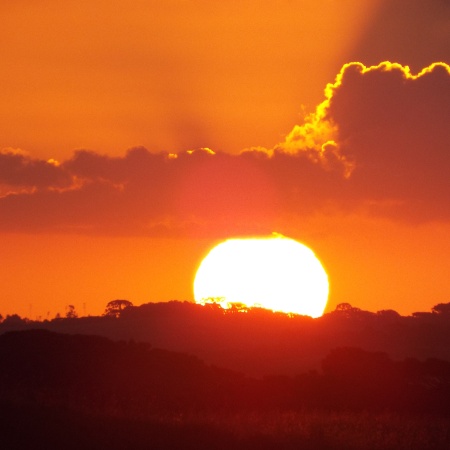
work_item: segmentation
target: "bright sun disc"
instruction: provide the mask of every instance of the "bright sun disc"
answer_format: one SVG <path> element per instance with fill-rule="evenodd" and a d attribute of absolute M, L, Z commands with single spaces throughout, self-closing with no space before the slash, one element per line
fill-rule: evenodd
<path fill-rule="evenodd" d="M 257 306 L 276 311 L 306 315 L 313 317 L 321 316 L 327 303 L 329 287 L 327 274 L 312 250 L 295 240 L 277 235 L 276 237 L 262 238 L 230 239 L 215 246 L 202 261 L 197 271 L 194 282 L 194 296 L 197 303 L 205 304 L 210 299 L 221 299 L 219 303 L 225 308 L 234 303 L 253 307 Z"/>

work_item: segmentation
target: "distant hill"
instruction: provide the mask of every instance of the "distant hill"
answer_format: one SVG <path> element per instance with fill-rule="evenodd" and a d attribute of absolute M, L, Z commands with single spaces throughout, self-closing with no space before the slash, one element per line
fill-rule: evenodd
<path fill-rule="evenodd" d="M 96 336 L 62 334 L 43 330 L 26 330 L 6 333 L 0 336 L 0 402 L 27 407 L 37 405 L 62 408 L 94 414 L 132 418 L 204 412 L 208 413 L 250 411 L 301 411 L 305 409 L 345 411 L 394 411 L 403 413 L 438 414 L 450 417 L 450 362 L 434 359 L 423 362 L 413 359 L 394 361 L 384 353 L 367 351 L 357 348 L 346 347 L 333 350 L 322 360 L 320 371 L 310 371 L 294 377 L 282 375 L 257 379 L 232 371 L 209 365 L 194 356 L 155 348 L 145 343 L 115 341 Z"/>
<path fill-rule="evenodd" d="M 61 333 L 95 335 L 117 340 L 147 342 L 153 347 L 195 355 L 206 362 L 257 377 L 268 375 L 293 375 L 319 368 L 321 362 L 330 351 L 337 347 L 358 347 L 371 352 L 384 352 L 393 359 L 416 358 L 420 360 L 435 358 L 450 361 L 450 314 L 444 303 L 428 313 L 416 313 L 405 318 L 394 311 L 383 311 L 372 313 L 344 304 L 335 311 L 315 319 L 306 316 L 288 315 L 257 308 L 224 310 L 216 305 L 199 305 L 187 302 L 172 301 L 165 303 L 150 303 L 137 307 L 129 306 L 115 316 L 68 318 L 39 322 L 23 320 L 17 317 L 7 318 L 0 325 L 0 333 L 15 330 L 44 329 Z"/>

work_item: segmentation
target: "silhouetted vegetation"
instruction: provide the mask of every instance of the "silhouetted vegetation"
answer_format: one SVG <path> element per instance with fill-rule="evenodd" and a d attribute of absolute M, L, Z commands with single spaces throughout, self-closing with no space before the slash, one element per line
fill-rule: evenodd
<path fill-rule="evenodd" d="M 0 409 L 5 417 L 0 424 L 3 442 L 10 448 L 28 448 L 37 439 L 46 442 L 46 448 L 162 448 L 233 448 L 252 449 L 317 448 L 324 449 L 355 448 L 406 449 L 447 448 L 450 443 L 450 362 L 436 359 L 395 361 L 383 353 L 348 347 L 333 349 L 321 363 L 321 369 L 293 376 L 275 375 L 258 379 L 229 370 L 207 365 L 195 356 L 154 348 L 148 343 L 112 341 L 103 337 L 61 334 L 42 330 L 7 332 L 0 337 Z M 28 433 L 20 433 L 23 426 Z"/>
<path fill-rule="evenodd" d="M 279 408 L 299 410 L 306 407 L 339 410 L 403 411 L 408 412 L 446 414 L 450 413 L 450 404 L 441 400 L 450 398 L 450 362 L 432 359 L 423 362 L 413 359 L 395 362 L 384 353 L 369 352 L 355 348 L 341 348 L 331 351 L 323 361 L 321 372 L 313 371 L 295 376 L 267 376 L 261 379 L 256 379 L 231 371 L 207 365 L 196 357 L 154 348 L 145 343 L 127 342 L 115 342 L 98 336 L 66 335 L 40 330 L 31 330 L 22 332 L 9 332 L 0 337 L 0 383 L 10 395 L 41 399 L 48 404 L 69 404 L 77 408 L 92 410 L 113 410 L 134 415 L 167 412 L 216 410 L 269 409 Z"/>
<path fill-rule="evenodd" d="M 44 448 L 48 450 L 142 450 L 154 449 L 159 450 L 298 450 L 358 450 L 365 449 L 388 450 L 447 450 L 450 442 L 448 431 L 450 424 L 449 419 L 437 418 L 405 417 L 388 413 L 378 414 L 363 413 L 289 412 L 257 413 L 225 415 L 221 414 L 166 416 L 134 419 L 104 415 L 90 415 L 66 409 L 33 405 L 26 408 L 0 402 L 0 411 L 5 412 L 0 423 L 0 432 L 2 436 L 2 448 L 13 450 Z"/>
<path fill-rule="evenodd" d="M 157 347 L 196 355 L 209 364 L 214 364 L 254 376 L 277 375 L 294 375 L 320 368 L 320 363 L 334 347 L 357 347 L 370 351 L 386 353 L 395 360 L 414 358 L 423 361 L 430 357 L 450 361 L 450 314 L 446 313 L 449 304 L 438 304 L 429 312 L 418 313 L 405 317 L 392 310 L 385 310 L 374 313 L 365 311 L 347 304 L 341 304 L 334 311 L 316 319 L 304 316 L 276 313 L 259 308 L 244 309 L 237 307 L 226 310 L 215 304 L 197 305 L 192 303 L 175 301 L 166 303 L 151 303 L 136 307 L 126 304 L 112 305 L 104 316 L 98 317 L 62 318 L 42 322 L 25 320 L 17 316 L 8 316 L 0 325 L 0 332 L 38 328 L 70 334 L 87 334 L 103 336 L 115 340 L 147 342 Z"/>
<path fill-rule="evenodd" d="M 134 305 L 130 301 L 122 299 L 118 299 L 116 300 L 110 301 L 106 306 L 104 315 L 108 316 L 119 317 L 124 309 L 128 307 L 132 307 Z"/>
<path fill-rule="evenodd" d="M 78 313 L 77 313 L 74 305 L 67 305 L 66 310 L 66 318 L 69 319 L 74 319 L 78 318 Z"/>

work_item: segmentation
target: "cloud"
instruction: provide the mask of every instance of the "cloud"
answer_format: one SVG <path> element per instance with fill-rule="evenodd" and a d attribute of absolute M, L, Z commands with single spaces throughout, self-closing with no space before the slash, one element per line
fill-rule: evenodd
<path fill-rule="evenodd" d="M 16 190 L 23 190 L 39 188 L 61 187 L 66 186 L 71 182 L 68 174 L 58 168 L 58 163 L 52 160 L 48 161 L 43 160 L 33 159 L 23 151 L 11 148 L 0 150 L 0 186 L 3 186 L 4 193 L 10 193 Z"/>
<path fill-rule="evenodd" d="M 326 99 L 306 120 L 305 124 L 296 127 L 278 147 L 285 151 L 304 152 L 324 166 L 339 170 L 348 178 L 347 191 L 351 189 L 352 199 L 346 199 L 366 206 L 373 213 L 397 217 L 407 220 L 423 221 L 450 218 L 450 186 L 449 182 L 450 166 L 448 117 L 450 117 L 450 67 L 444 63 L 434 63 L 416 75 L 412 74 L 407 66 L 388 62 L 384 62 L 376 66 L 366 67 L 360 63 L 350 63 L 343 66 L 334 83 L 328 85 L 325 91 Z"/>
<path fill-rule="evenodd" d="M 128 151 L 124 157 L 112 157 L 88 151 L 78 151 L 68 160 L 55 167 L 60 177 L 72 180 L 72 184 L 65 186 L 56 183 L 50 186 L 36 184 L 31 191 L 10 194 L 0 199 L 0 213 L 3 219 L 0 225 L 3 230 L 80 232 L 84 233 L 141 234 L 248 234 L 268 233 L 277 228 L 286 213 L 309 214 L 332 195 L 333 179 L 340 180 L 340 176 L 326 171 L 302 156 L 277 152 L 272 155 L 261 151 L 248 151 L 238 155 L 215 153 L 207 149 L 181 152 L 176 155 L 162 153 L 154 154 L 143 148 L 135 148 Z"/>
<path fill-rule="evenodd" d="M 359 211 L 411 222 L 450 219 L 450 207 L 448 133 L 450 68 L 447 64 L 437 63 L 414 75 L 404 66 L 386 62 L 369 68 L 359 63 L 345 64 L 333 83 L 326 87 L 324 101 L 274 149 L 250 149 L 234 155 L 202 149 L 175 154 L 153 153 L 143 148 L 133 148 L 120 158 L 84 150 L 76 151 L 70 159 L 58 163 L 36 159 L 17 151 L 5 150 L 0 154 L 0 184 L 3 196 L 0 200 L 1 230 L 6 231 L 47 231 L 91 233 L 171 235 L 218 235 L 259 234 L 279 230 L 294 217 L 301 218 L 318 212 Z"/>
<path fill-rule="evenodd" d="M 409 64 L 416 73 L 434 61 L 449 61 L 450 53 L 449 43 L 450 39 L 450 2 L 443 0 L 408 0 L 407 2 L 399 1 L 382 0 L 377 2 L 377 6 L 359 39 L 353 41 L 354 48 L 351 52 L 352 60 L 361 60 L 371 64 L 388 59 L 389 60 Z"/>

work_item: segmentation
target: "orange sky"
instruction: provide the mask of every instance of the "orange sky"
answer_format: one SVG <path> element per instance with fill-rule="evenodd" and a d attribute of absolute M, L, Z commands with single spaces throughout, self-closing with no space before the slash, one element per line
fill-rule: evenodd
<path fill-rule="evenodd" d="M 192 299 L 192 281 L 197 266 L 210 247 L 225 237 L 278 232 L 301 241 L 313 248 L 329 273 L 331 289 L 328 311 L 343 301 L 368 310 L 395 309 L 403 314 L 429 309 L 436 303 L 449 301 L 450 243 L 448 124 L 450 99 L 449 6 L 441 0 L 397 2 L 379 0 L 351 1 L 182 1 L 53 1 L 33 2 L 23 0 L 2 2 L 0 9 L 2 24 L 0 118 L 0 253 L 2 257 L 0 314 L 51 317 L 73 303 L 80 313 L 99 314 L 109 300 L 125 297 L 136 304 L 171 299 Z M 209 147 L 212 151 L 187 151 Z M 383 60 L 399 63 L 380 65 Z"/>

